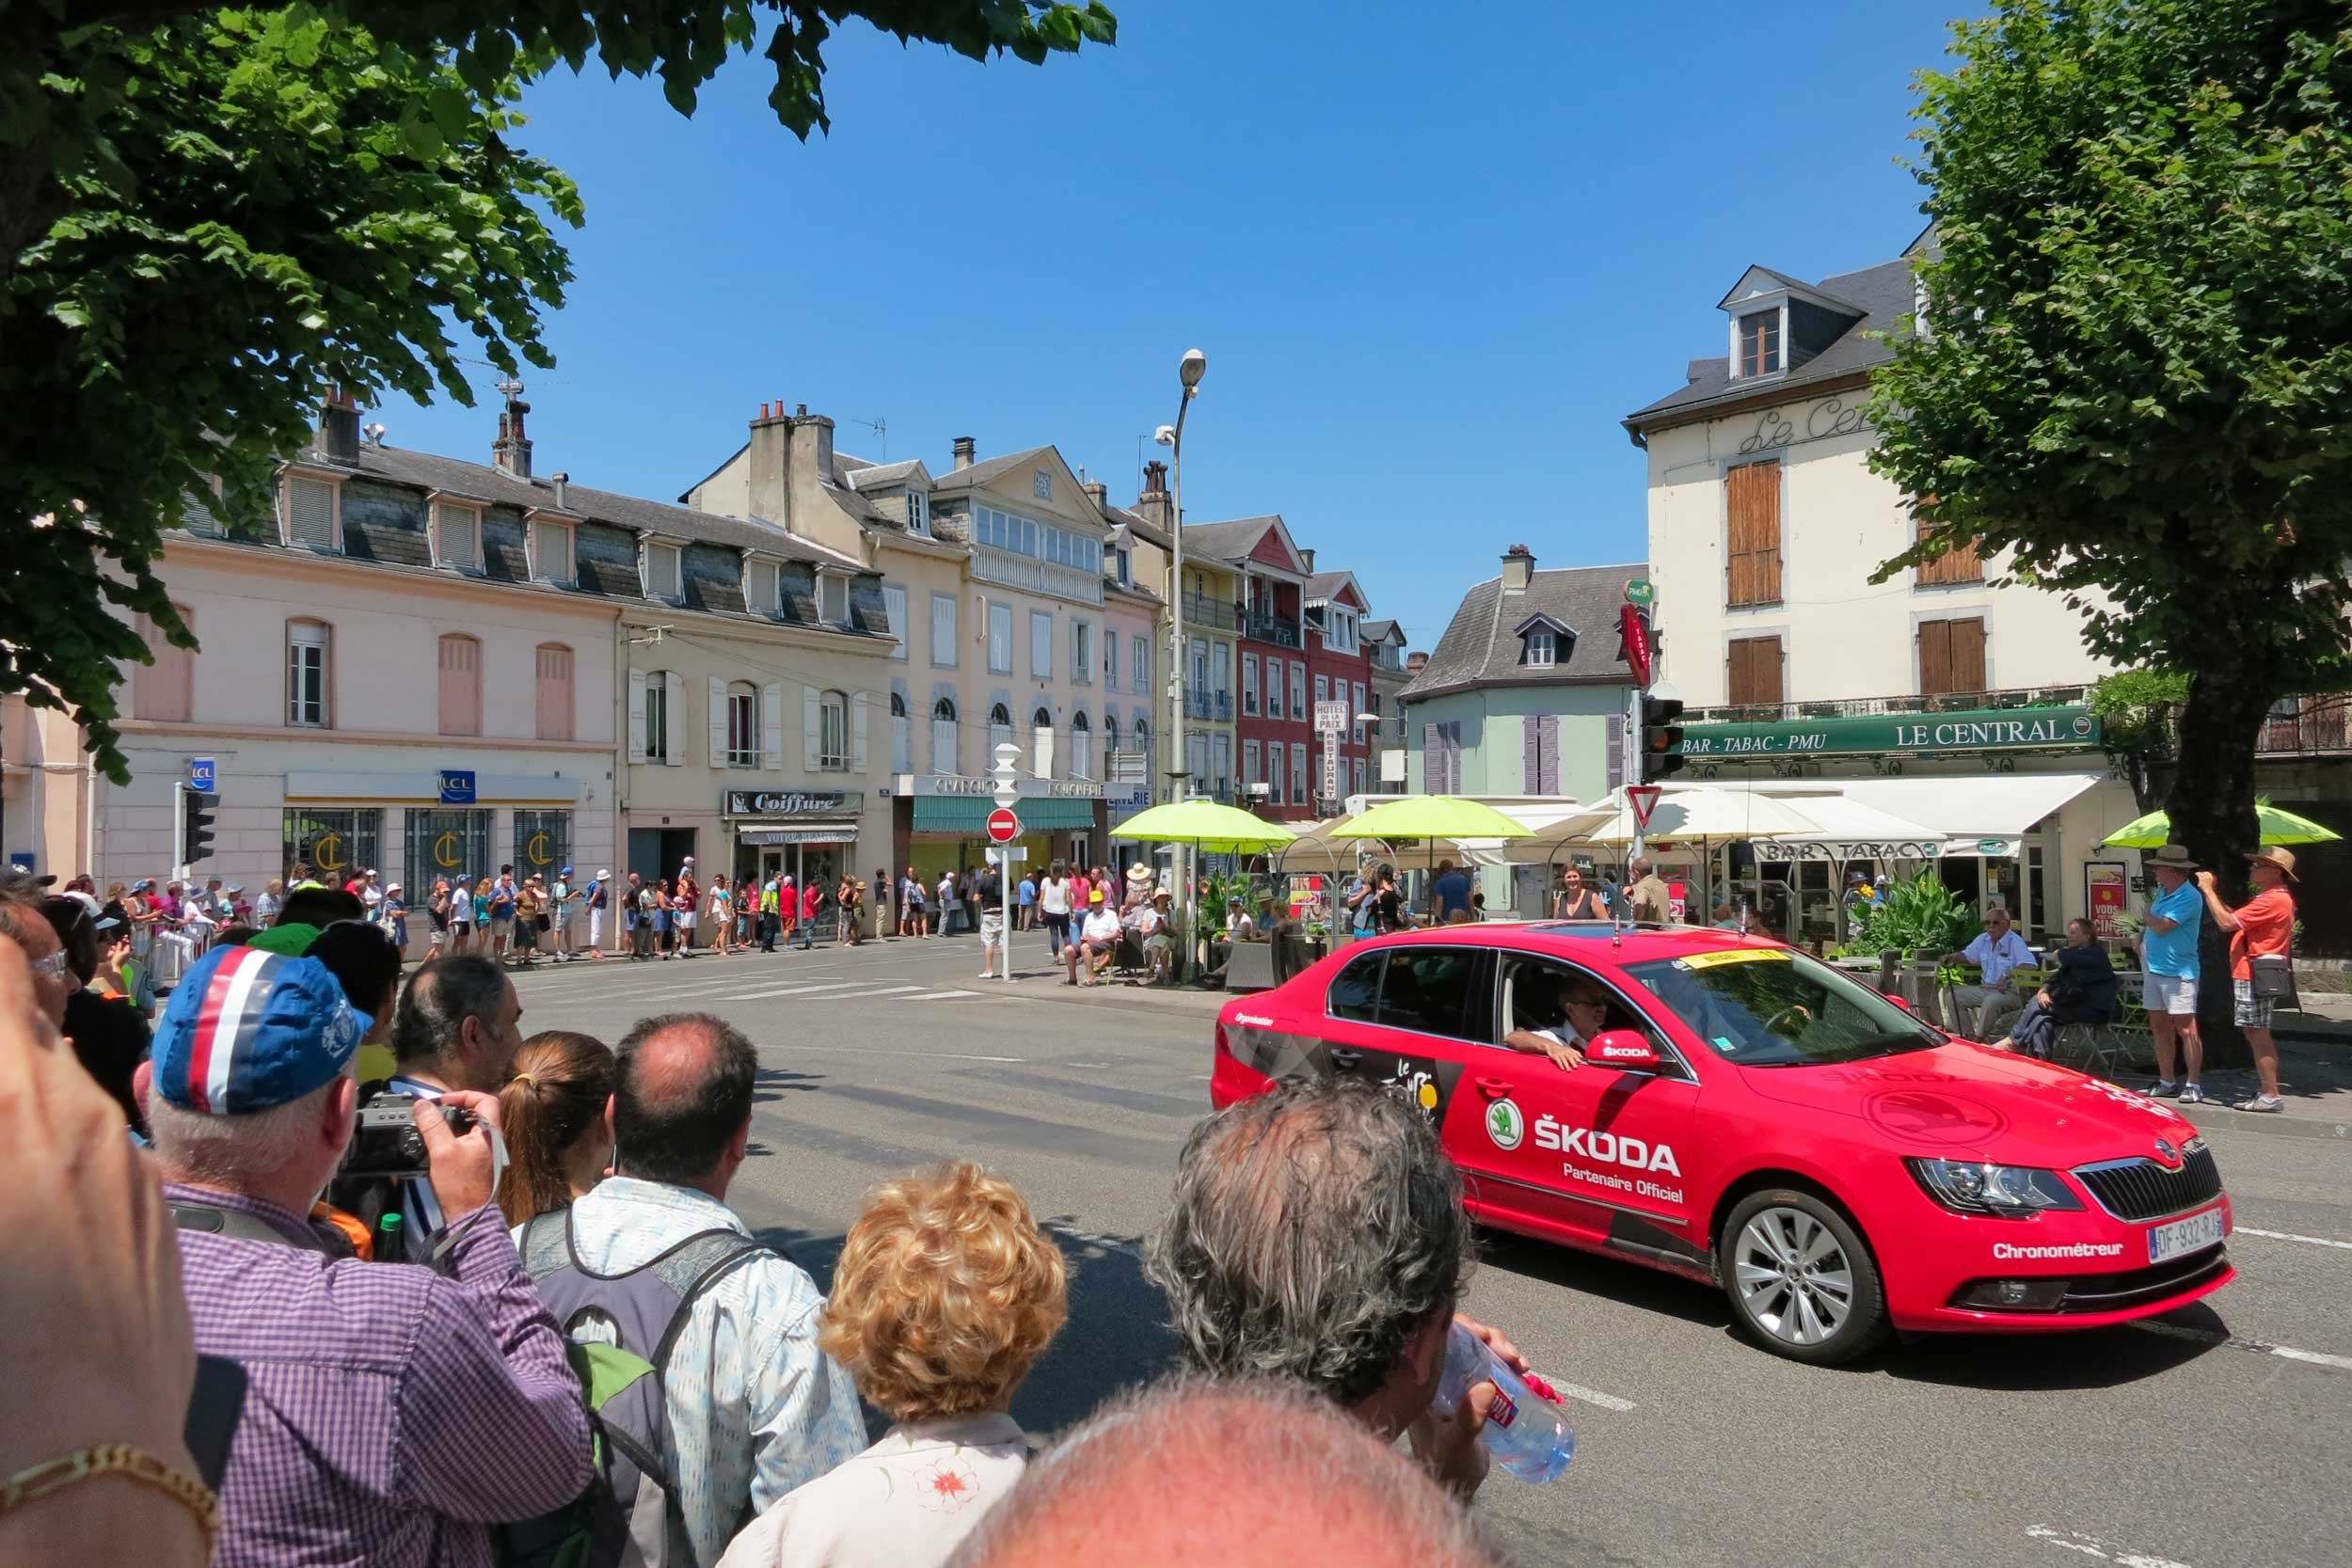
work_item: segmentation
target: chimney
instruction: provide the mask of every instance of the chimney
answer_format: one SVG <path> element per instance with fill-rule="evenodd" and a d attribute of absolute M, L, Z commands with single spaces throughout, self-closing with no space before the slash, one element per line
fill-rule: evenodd
<path fill-rule="evenodd" d="M 957 470 L 967 468 L 974 464 L 976 453 L 976 442 L 973 436 L 957 436 L 952 441 L 953 468 Z"/>
<path fill-rule="evenodd" d="M 821 483 L 830 483 L 835 481 L 834 450 L 835 422 L 828 416 L 809 414 L 803 403 L 788 420 L 791 466 Z"/>
<path fill-rule="evenodd" d="M 508 380 L 497 384 L 497 389 L 504 395 L 505 402 L 500 416 L 498 436 L 493 448 L 493 462 L 498 468 L 518 479 L 529 480 L 532 474 L 532 444 L 525 434 L 525 418 L 531 406 L 519 397 L 525 388 L 519 381 Z"/>
<path fill-rule="evenodd" d="M 774 403 L 763 402 L 749 427 L 747 452 L 747 507 L 750 514 L 788 528 L 791 516 L 788 488 L 790 455 L 790 424 L 780 400 Z"/>
<path fill-rule="evenodd" d="M 1406 668 L 1409 675 L 1418 675 L 1423 671 L 1428 661 L 1429 656 L 1426 652 L 1417 652 L 1408 653 L 1406 661 Z"/>
<path fill-rule="evenodd" d="M 1300 548 L 1299 553 L 1305 572 L 1311 575 L 1314 573 L 1316 554 L 1314 548 Z"/>
<path fill-rule="evenodd" d="M 330 387 L 325 395 L 316 445 L 318 451 L 328 461 L 341 466 L 356 467 L 358 460 L 359 433 L 358 409 L 350 395 L 342 387 Z"/>
<path fill-rule="evenodd" d="M 1168 466 L 1155 458 L 1145 465 L 1143 484 L 1133 510 L 1145 520 L 1163 529 L 1173 529 L 1171 501 L 1168 488 Z"/>
<path fill-rule="evenodd" d="M 1107 486 L 1104 483 L 1097 481 L 1087 481 L 1082 483 L 1082 488 L 1098 510 L 1107 507 Z"/>
<path fill-rule="evenodd" d="M 1502 558 L 1502 586 L 1505 592 L 1523 592 L 1530 587 L 1535 559 L 1524 544 L 1513 544 Z"/>

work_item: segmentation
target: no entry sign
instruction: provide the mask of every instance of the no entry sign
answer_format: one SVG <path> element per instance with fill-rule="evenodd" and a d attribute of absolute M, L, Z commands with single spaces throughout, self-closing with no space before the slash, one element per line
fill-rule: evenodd
<path fill-rule="evenodd" d="M 1009 843 L 1020 835 L 1021 827 L 1018 816 L 1011 809 L 1000 807 L 991 813 L 986 823 L 987 833 L 992 843 L 1001 845 Z"/>

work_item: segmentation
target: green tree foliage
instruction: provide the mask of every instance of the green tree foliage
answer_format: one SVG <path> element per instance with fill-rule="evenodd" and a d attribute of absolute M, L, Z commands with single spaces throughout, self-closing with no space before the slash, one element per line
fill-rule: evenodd
<path fill-rule="evenodd" d="M 1904 341 L 1880 379 L 1871 412 L 1883 436 L 1872 462 L 1919 502 L 1928 535 L 1881 576 L 1960 541 L 2013 553 L 2014 571 L 2085 610 L 2088 645 L 2116 662 L 2179 670 L 2188 678 L 2166 804 L 2179 834 L 2206 864 L 2233 869 L 2255 843 L 2251 762 L 2259 726 L 2270 703 L 2344 654 L 2352 517 L 2352 149 L 2344 93 L 2352 78 L 2342 5 L 2307 0 L 2002 0 L 1989 19 L 1956 25 L 1957 70 L 1922 76 L 1917 162 L 1939 239 L 1921 266 L 1927 330 Z"/>
<path fill-rule="evenodd" d="M 2160 805 L 2152 783 L 2153 763 L 2170 752 L 2170 723 L 2188 689 L 2187 677 L 2175 672 L 2141 668 L 2119 671 L 2096 681 L 2089 692 L 2089 707 L 2102 719 L 2105 750 L 2127 774 L 2137 803 L 2144 813 Z"/>
<path fill-rule="evenodd" d="M 520 87 L 557 64 L 657 77 L 680 113 L 729 57 L 765 43 L 778 119 L 800 136 L 825 126 L 821 47 L 845 20 L 861 19 L 906 42 L 937 42 L 977 60 L 1003 52 L 1026 61 L 1114 40 L 1115 20 L 1099 0 L 693 0 L 651 8 L 616 0 L 339 0 L 267 11 L 129 0 L 0 0 L 0 690 L 72 714 L 108 776 L 128 778 L 114 726 L 116 663 L 148 657 L 122 611 L 147 614 L 173 642 L 192 647 L 154 572 L 166 528 L 218 478 L 224 517 L 268 516 L 272 467 L 307 441 L 323 389 L 340 385 L 363 401 L 388 390 L 472 402 L 456 356 L 471 353 L 505 370 L 551 361 L 538 336 L 541 311 L 561 306 L 570 264 L 556 230 L 581 222 L 580 198 L 564 175 L 512 145 Z"/>

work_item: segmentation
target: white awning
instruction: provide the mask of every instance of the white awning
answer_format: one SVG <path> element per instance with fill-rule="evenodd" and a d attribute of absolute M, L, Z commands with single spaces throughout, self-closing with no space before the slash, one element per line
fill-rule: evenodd
<path fill-rule="evenodd" d="M 1756 857 L 1762 862 L 1808 861 L 1895 863 L 1933 861 L 1954 852 L 1948 835 L 1920 823 L 1841 794 L 1805 794 L 1774 797 L 1818 825 L 1816 834 L 1755 841 Z"/>
<path fill-rule="evenodd" d="M 2040 822 L 2103 781 L 2103 773 L 2063 773 L 1923 777 L 1863 778 L 1754 785 L 1809 815 L 1824 800 L 1838 799 L 1916 824 L 1944 837 L 1943 856 L 2015 857 L 2022 852 L 2021 839 Z"/>
<path fill-rule="evenodd" d="M 1701 841 L 1725 842 L 1820 835 L 1818 827 L 1798 802 L 1783 800 L 1740 784 L 1725 785 L 1710 783 L 1664 786 L 1646 825 L 1638 832 L 1649 843 Z M 1559 826 L 1558 832 L 1588 844 L 1628 844 L 1638 834 L 1634 816 L 1622 787 Z"/>
<path fill-rule="evenodd" d="M 1467 863 L 1482 865 L 1549 863 L 1561 848 L 1567 831 L 1562 825 L 1590 810 L 1578 801 L 1564 798 L 1545 800 L 1496 801 L 1496 808 L 1526 828 L 1535 836 L 1519 840 L 1469 839 L 1458 841 L 1457 847 Z"/>

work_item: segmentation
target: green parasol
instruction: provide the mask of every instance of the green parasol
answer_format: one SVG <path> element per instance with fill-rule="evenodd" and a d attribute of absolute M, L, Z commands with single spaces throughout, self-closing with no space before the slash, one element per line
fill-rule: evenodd
<path fill-rule="evenodd" d="M 2343 836 L 2319 824 L 2264 801 L 2256 802 L 2260 843 L 2266 846 L 2325 843 L 2338 840 Z M 2102 841 L 2105 846 L 2150 849 L 2173 842 L 2168 815 L 2159 809 L 2136 819 Z"/>

